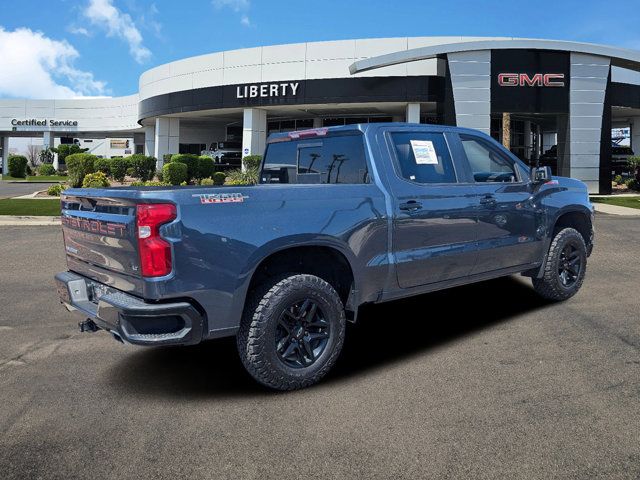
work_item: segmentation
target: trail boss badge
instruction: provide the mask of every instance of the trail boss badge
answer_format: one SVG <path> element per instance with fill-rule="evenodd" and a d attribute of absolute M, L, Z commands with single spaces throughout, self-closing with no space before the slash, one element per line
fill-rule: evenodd
<path fill-rule="evenodd" d="M 195 194 L 191 196 L 199 198 L 201 204 L 209 204 L 232 203 L 240 203 L 244 202 L 244 198 L 250 198 L 240 193 L 218 193 L 214 194 Z"/>

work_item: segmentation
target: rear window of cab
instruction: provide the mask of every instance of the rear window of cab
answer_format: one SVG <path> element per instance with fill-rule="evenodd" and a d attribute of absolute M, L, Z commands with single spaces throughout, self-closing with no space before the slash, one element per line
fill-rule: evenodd
<path fill-rule="evenodd" d="M 312 136 L 301 139 L 294 139 L 274 142 L 269 144 L 266 151 L 260 178 L 261 183 L 270 184 L 358 184 L 369 183 L 369 175 L 365 155 L 363 135 L 358 132 L 354 134 L 322 136 Z"/>

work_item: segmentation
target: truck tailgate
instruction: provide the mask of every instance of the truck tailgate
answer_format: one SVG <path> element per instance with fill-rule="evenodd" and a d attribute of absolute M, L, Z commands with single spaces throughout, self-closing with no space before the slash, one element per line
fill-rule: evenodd
<path fill-rule="evenodd" d="M 134 199 L 122 198 L 96 197 L 81 195 L 64 195 L 62 199 L 62 221 L 65 249 L 69 269 L 99 282 L 126 291 L 139 294 L 142 290 L 142 279 L 140 273 L 136 226 L 136 205 Z"/>

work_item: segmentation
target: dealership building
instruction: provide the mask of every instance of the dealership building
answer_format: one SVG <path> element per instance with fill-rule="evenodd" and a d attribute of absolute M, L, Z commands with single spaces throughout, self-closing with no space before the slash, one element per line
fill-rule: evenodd
<path fill-rule="evenodd" d="M 628 132 L 631 148 L 640 154 L 640 51 L 584 43 L 533 39 L 458 37 L 407 37 L 402 38 L 347 40 L 258 47 L 207 54 L 158 66 L 140 75 L 138 94 L 115 98 L 47 100 L 0 99 L 0 144 L 3 158 L 8 154 L 10 137 L 42 137 L 45 147 L 73 141 L 104 157 L 144 152 L 161 160 L 170 153 L 198 153 L 221 141 L 241 141 L 243 155 L 262 153 L 269 133 L 355 123 L 382 122 L 408 122 L 456 125 L 478 129 L 506 144 L 514 154 L 531 164 L 543 159 L 559 174 L 582 179 L 593 193 L 610 193 L 612 128 Z"/>

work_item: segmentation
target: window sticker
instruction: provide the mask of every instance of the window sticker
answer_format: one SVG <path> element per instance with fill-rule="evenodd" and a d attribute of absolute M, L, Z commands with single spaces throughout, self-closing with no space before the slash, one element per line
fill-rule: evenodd
<path fill-rule="evenodd" d="M 438 160 L 437 155 L 432 141 L 418 140 L 410 140 L 416 163 L 419 164 L 438 165 Z"/>

